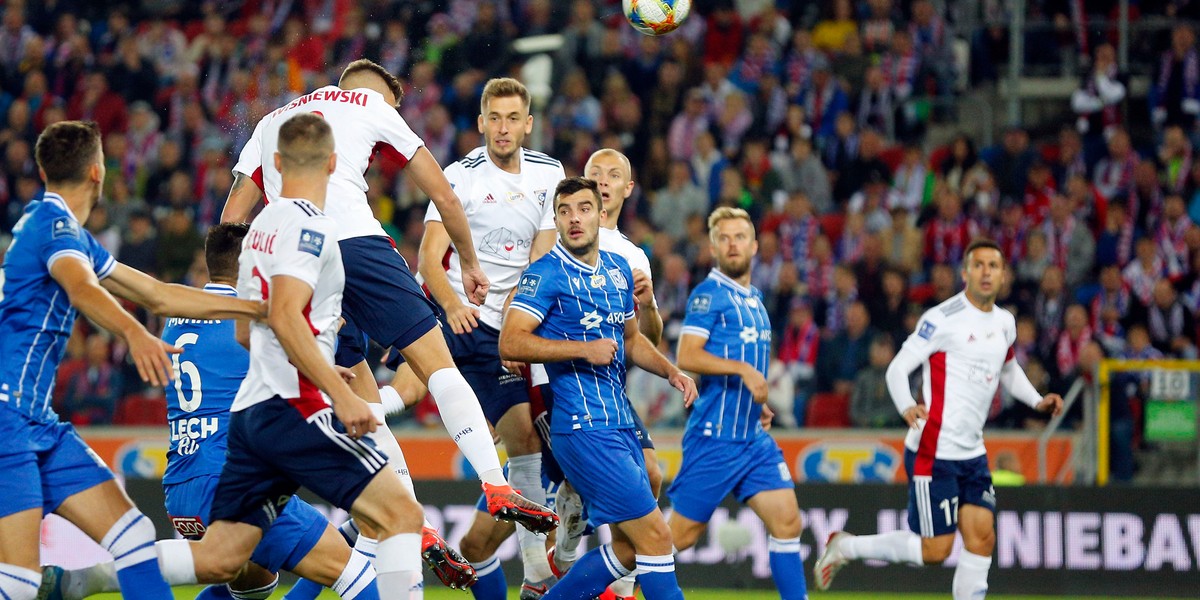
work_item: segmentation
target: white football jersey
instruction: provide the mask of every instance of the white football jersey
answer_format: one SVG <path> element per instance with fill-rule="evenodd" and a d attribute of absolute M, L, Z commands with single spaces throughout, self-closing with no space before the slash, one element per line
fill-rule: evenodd
<path fill-rule="evenodd" d="M 555 229 L 553 203 L 553 195 L 557 185 L 566 176 L 561 163 L 540 152 L 520 148 L 520 174 L 514 174 L 503 170 L 494 164 L 484 147 L 479 147 L 444 169 L 445 174 L 461 201 L 466 214 L 481 267 L 491 283 L 486 301 L 480 308 L 480 321 L 498 330 L 501 326 L 504 303 L 529 263 L 533 240 L 539 231 Z M 445 262 L 450 283 L 463 302 L 467 302 L 463 289 L 460 263 L 452 245 L 450 257 Z M 425 221 L 442 221 L 441 216 L 434 203 L 429 203 Z"/>
<path fill-rule="evenodd" d="M 644 250 L 626 237 L 617 228 L 609 229 L 602 226 L 599 231 L 600 250 L 614 253 L 624 258 L 629 264 L 632 270 L 640 270 L 645 273 L 650 282 L 651 287 L 653 287 L 652 273 L 649 259 Z M 658 306 L 655 298 L 655 306 Z"/>
<path fill-rule="evenodd" d="M 366 197 L 368 186 L 364 176 L 376 151 L 391 155 L 403 165 L 411 159 L 423 143 L 394 108 L 377 92 L 367 89 L 343 90 L 335 86 L 326 86 L 298 98 L 266 115 L 257 125 L 251 138 L 242 150 L 233 171 L 250 177 L 264 193 L 267 203 L 276 201 L 281 191 L 281 176 L 274 166 L 274 154 L 277 149 L 279 128 L 291 117 L 303 113 L 317 113 L 327 120 L 333 131 L 337 161 L 336 169 L 330 178 L 325 211 L 338 225 L 340 240 L 363 236 L 386 236 L 385 232 L 369 207 Z"/>
<path fill-rule="evenodd" d="M 313 287 L 313 294 L 305 313 L 309 326 L 324 357 L 332 365 L 341 309 L 341 303 L 345 279 L 335 222 L 306 200 L 277 197 L 253 221 L 243 243 L 239 263 L 238 294 L 241 298 L 269 301 L 272 293 L 272 277 L 284 275 L 299 279 Z M 249 371 L 238 392 L 231 410 L 237 412 L 276 396 L 286 399 L 306 417 L 331 406 L 327 397 L 290 362 L 278 339 L 267 323 L 259 321 L 250 324 L 250 358 Z"/>
<path fill-rule="evenodd" d="M 1015 319 L 1011 312 L 997 306 L 984 313 L 969 302 L 963 291 L 922 314 L 916 329 L 905 342 L 902 349 L 923 359 L 923 395 L 929 418 L 920 430 L 910 429 L 905 440 L 906 447 L 922 456 L 948 460 L 964 460 L 986 454 L 982 431 L 1000 381 L 1001 373 L 1016 338 Z"/>

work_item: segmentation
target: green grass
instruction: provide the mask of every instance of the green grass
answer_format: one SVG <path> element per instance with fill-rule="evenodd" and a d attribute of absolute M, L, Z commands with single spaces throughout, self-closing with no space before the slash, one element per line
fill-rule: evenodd
<path fill-rule="evenodd" d="M 767 590 L 742 590 L 697 589 L 684 591 L 688 600 L 776 600 L 780 597 L 776 592 Z M 876 600 L 880 598 L 896 598 L 904 600 L 945 600 L 949 594 L 906 594 L 898 593 L 890 594 L 854 592 L 814 592 L 810 594 L 812 600 L 826 599 L 833 600 Z M 439 586 L 428 588 L 424 597 L 429 600 L 471 600 L 472 596 L 466 592 L 450 590 Z M 1008 595 L 988 595 L 989 600 L 1060 600 L 1060 597 L 1052 596 Z M 198 587 L 176 588 L 175 598 L 192 600 L 202 588 Z M 319 597 L 323 599 L 338 599 L 337 595 L 327 590 Z M 95 597 L 115 600 L 120 598 L 120 594 L 104 594 Z M 509 590 L 508 598 L 517 598 L 518 591 L 515 587 Z M 275 599 L 281 598 L 286 590 L 280 590 L 271 597 Z"/>

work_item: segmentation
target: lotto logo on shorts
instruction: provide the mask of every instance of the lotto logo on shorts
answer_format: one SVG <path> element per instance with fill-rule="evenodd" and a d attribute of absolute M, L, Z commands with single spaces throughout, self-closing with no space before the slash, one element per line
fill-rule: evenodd
<path fill-rule="evenodd" d="M 171 521 L 173 526 L 178 533 L 185 538 L 198 538 L 203 536 L 206 531 L 206 527 L 201 520 L 195 517 L 171 517 Z"/>

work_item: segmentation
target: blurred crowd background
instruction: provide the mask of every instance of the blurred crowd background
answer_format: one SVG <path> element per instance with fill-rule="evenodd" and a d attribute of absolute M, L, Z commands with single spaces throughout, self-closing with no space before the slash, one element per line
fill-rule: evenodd
<path fill-rule="evenodd" d="M 1200 100 L 1200 58 L 1191 21 L 1200 16 L 1200 1 L 1165 0 L 1132 2 L 1133 18 L 1159 26 L 1135 37 L 1118 62 L 1115 1 L 750 0 L 698 2 L 680 30 L 660 38 L 642 36 L 625 24 L 618 0 L 322 0 L 106 2 L 8 0 L 0 27 L 0 231 L 6 236 L 41 188 L 30 149 L 40 129 L 62 119 L 93 119 L 102 127 L 108 172 L 105 199 L 85 226 L 121 261 L 167 280 L 201 286 L 207 279 L 201 252 L 205 230 L 217 221 L 232 179 L 229 169 L 260 116 L 303 93 L 335 81 L 344 64 L 361 57 L 375 59 L 406 82 L 401 112 L 443 165 L 482 143 L 475 125 L 482 85 L 490 76 L 519 75 L 527 56 L 513 50 L 513 39 L 557 32 L 564 43 L 552 52 L 551 95 L 537 101 L 534 146 L 561 160 L 570 176 L 600 147 L 617 147 L 631 158 L 637 185 L 621 216 L 621 229 L 648 252 L 665 329 L 664 350 L 673 349 L 689 291 L 712 267 L 703 219 L 717 205 L 745 207 L 758 222 L 760 251 L 751 276 L 766 297 L 773 319 L 772 401 L 780 427 L 832 426 L 891 427 L 902 425 L 886 392 L 882 372 L 922 312 L 958 291 L 962 250 L 976 235 L 997 239 L 1011 262 L 1000 303 L 1018 312 L 1016 354 L 1038 389 L 1061 392 L 1102 357 L 1196 357 L 1200 286 L 1200 161 L 1194 161 Z M 82 321 L 58 377 L 55 407 L 75 424 L 142 423 L 157 419 L 161 399 L 140 385 L 121 345 Z M 1079 83 L 1051 122 L 995 130 L 996 135 L 953 134 L 967 101 L 999 86 L 1011 47 L 1009 25 L 1018 10 L 1030 26 L 1020 34 L 1028 72 L 1070 77 Z M 372 207 L 411 264 L 415 263 L 426 201 L 396 165 L 377 159 L 368 175 Z M 634 372 L 629 393 L 650 425 L 679 426 L 685 418 L 681 404 L 661 382 Z M 1036 417 L 1000 392 L 991 413 L 995 427 L 1037 427 Z M 1115 403 L 1113 421 L 1127 420 L 1137 444 L 1138 380 Z M 436 424 L 435 408 L 417 409 L 400 423 Z M 1130 70 L 1148 82 L 1134 94 Z"/>

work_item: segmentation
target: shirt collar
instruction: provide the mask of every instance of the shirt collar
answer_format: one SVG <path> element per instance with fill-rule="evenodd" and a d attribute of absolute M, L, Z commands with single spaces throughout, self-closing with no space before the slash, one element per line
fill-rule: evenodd
<path fill-rule="evenodd" d="M 731 286 L 744 295 L 748 296 L 752 295 L 751 289 L 739 283 L 715 268 L 710 271 L 709 277 L 721 283 Z"/>
<path fill-rule="evenodd" d="M 74 222 L 79 223 L 77 218 L 67 205 L 64 199 L 56 193 L 50 192 L 44 192 L 42 201 L 56 204 L 64 210 Z"/>
<path fill-rule="evenodd" d="M 555 246 L 552 251 L 561 260 L 588 274 L 599 272 L 598 271 L 603 262 L 598 255 L 597 262 L 597 266 L 593 267 L 575 257 L 571 252 L 564 247 L 560 241 Z"/>
<path fill-rule="evenodd" d="M 237 292 L 234 287 L 226 284 L 213 283 L 209 282 L 203 287 L 203 291 L 212 293 L 237 296 Z"/>

